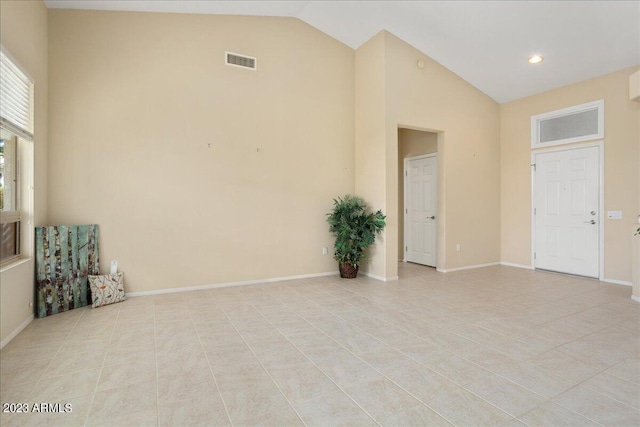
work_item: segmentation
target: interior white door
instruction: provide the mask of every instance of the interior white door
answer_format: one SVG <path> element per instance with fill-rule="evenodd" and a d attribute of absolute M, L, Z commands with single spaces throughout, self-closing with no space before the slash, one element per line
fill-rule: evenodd
<path fill-rule="evenodd" d="M 599 261 L 600 229 L 599 216 L 600 180 L 599 151 L 598 146 L 535 154 L 534 186 L 535 192 L 534 203 L 535 243 L 534 262 L 536 268 L 596 278 L 599 278 Z"/>
<path fill-rule="evenodd" d="M 437 207 L 437 160 L 435 156 L 410 159 L 406 161 L 405 182 L 405 261 L 436 267 Z"/>

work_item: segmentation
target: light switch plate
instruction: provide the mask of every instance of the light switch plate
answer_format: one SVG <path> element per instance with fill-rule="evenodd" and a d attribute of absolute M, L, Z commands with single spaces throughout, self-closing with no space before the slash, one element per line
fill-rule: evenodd
<path fill-rule="evenodd" d="M 117 266 L 117 260 L 113 260 L 112 262 L 111 260 L 110 270 L 110 274 L 116 274 L 117 272 L 118 267 Z"/>
<path fill-rule="evenodd" d="M 608 211 L 607 214 L 607 218 L 610 219 L 614 219 L 618 220 L 622 219 L 622 211 Z"/>

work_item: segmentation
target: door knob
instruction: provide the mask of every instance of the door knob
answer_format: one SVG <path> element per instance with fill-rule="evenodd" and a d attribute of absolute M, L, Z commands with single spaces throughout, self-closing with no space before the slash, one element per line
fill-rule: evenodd
<path fill-rule="evenodd" d="M 584 221 L 584 223 L 594 225 L 596 224 L 595 220 L 592 220 L 588 221 Z"/>
<path fill-rule="evenodd" d="M 435 216 L 430 216 L 432 217 L 427 217 L 427 219 L 435 220 Z"/>

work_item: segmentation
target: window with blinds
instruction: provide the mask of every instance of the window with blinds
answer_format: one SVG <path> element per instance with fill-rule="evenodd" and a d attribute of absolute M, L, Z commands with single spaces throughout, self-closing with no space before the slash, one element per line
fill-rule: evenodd
<path fill-rule="evenodd" d="M 531 149 L 549 146 L 579 142 L 584 141 L 604 138 L 604 100 L 600 100 L 538 115 L 532 116 L 531 121 Z"/>
<path fill-rule="evenodd" d="M 23 239 L 21 229 L 22 216 L 25 212 L 20 208 L 24 205 L 20 194 L 26 193 L 27 177 L 21 169 L 24 160 L 21 155 L 21 147 L 33 141 L 34 123 L 34 85 L 30 78 L 2 47 L 0 51 L 0 212 L 0 263 L 5 264 L 21 256 L 21 243 Z"/>
<path fill-rule="evenodd" d="M 29 140 L 33 140 L 34 124 L 34 86 L 32 81 L 29 77 L 9 56 L 3 49 L 0 52 L 0 125 L 4 128 L 15 133 L 22 138 Z"/>

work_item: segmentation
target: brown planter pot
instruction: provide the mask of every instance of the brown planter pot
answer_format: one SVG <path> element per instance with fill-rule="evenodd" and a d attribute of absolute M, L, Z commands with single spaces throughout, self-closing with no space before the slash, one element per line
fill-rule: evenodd
<path fill-rule="evenodd" d="M 358 271 L 359 267 L 354 267 L 352 264 L 348 263 L 339 263 L 339 265 L 340 277 L 349 279 L 356 278 L 357 276 Z"/>

